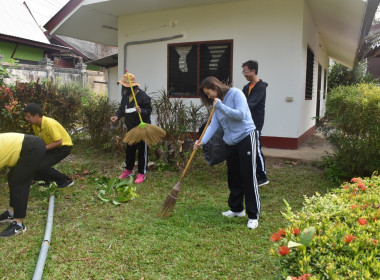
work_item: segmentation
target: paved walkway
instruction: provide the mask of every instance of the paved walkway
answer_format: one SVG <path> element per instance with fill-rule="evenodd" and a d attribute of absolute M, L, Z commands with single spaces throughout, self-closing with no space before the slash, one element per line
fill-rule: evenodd
<path fill-rule="evenodd" d="M 298 160 L 311 162 L 316 161 L 322 161 L 322 156 L 326 155 L 326 152 L 332 153 L 332 149 L 330 145 L 326 142 L 321 132 L 315 132 L 311 137 L 296 150 L 268 148 L 264 147 L 262 149 L 264 156 L 270 158 L 279 158 L 289 160 Z"/>

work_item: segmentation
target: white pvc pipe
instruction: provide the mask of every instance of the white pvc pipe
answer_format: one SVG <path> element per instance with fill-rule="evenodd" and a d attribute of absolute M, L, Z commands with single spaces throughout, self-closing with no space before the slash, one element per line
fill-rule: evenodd
<path fill-rule="evenodd" d="M 47 256 L 48 250 L 50 246 L 50 241 L 52 230 L 53 223 L 54 209 L 54 199 L 55 199 L 54 195 L 51 195 L 49 199 L 49 204 L 47 220 L 44 239 L 42 243 L 40 252 L 35 271 L 32 280 L 40 280 L 42 277 L 43 272 L 45 263 Z"/>

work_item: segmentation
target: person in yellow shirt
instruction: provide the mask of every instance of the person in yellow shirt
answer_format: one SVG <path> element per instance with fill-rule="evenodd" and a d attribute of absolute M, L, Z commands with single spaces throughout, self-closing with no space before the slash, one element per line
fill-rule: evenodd
<path fill-rule="evenodd" d="M 52 167 L 68 156 L 70 154 L 73 143 L 69 135 L 60 123 L 53 119 L 43 115 L 40 105 L 34 103 L 30 103 L 24 108 L 25 118 L 32 126 L 35 135 L 42 139 L 46 146 L 46 154 L 37 171 L 34 179 L 37 181 L 43 181 L 47 184 L 52 182 L 56 182 L 59 188 L 63 188 L 74 185 L 74 181 L 70 178 Z"/>
<path fill-rule="evenodd" d="M 11 222 L 9 226 L 0 233 L 0 238 L 5 238 L 17 235 L 26 231 L 26 228 L 22 221 L 26 216 L 27 205 L 29 194 L 30 186 L 37 169 L 44 157 L 46 150 L 44 142 L 39 138 L 35 136 L 18 133 L 0 133 L 0 168 L 6 167 L 10 167 L 10 171 L 8 173 L 8 184 L 10 192 L 10 206 L 5 212 L 0 215 L 0 223 Z"/>

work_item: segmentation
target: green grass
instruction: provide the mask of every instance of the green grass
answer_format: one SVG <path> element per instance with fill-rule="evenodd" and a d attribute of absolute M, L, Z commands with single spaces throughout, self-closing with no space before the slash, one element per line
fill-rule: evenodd
<path fill-rule="evenodd" d="M 262 208 L 258 228 L 250 231 L 246 226 L 247 218 L 227 218 L 222 216 L 220 212 L 227 210 L 228 191 L 225 164 L 209 167 L 202 158 L 201 153 L 194 159 L 181 185 L 181 189 L 172 217 L 166 218 L 159 217 L 158 213 L 167 195 L 178 181 L 181 173 L 173 171 L 149 171 L 145 182 L 137 187 L 138 198 L 130 203 L 117 206 L 102 203 L 97 197 L 97 185 L 93 179 L 102 176 L 117 176 L 122 170 L 124 156 L 115 156 L 90 149 L 84 150 L 77 147 L 70 158 L 60 165 L 59 169 L 75 178 L 75 186 L 56 191 L 54 222 L 52 237 L 42 279 L 225 279 L 278 279 L 278 272 L 275 261 L 269 252 L 271 246 L 270 235 L 280 227 L 286 226 L 286 222 L 280 212 L 286 209 L 282 199 L 286 199 L 294 210 L 301 209 L 304 195 L 310 196 L 316 192 L 325 193 L 331 186 L 320 169 L 309 164 L 295 163 L 272 159 L 267 159 L 267 168 L 270 184 L 259 189 Z M 32 279 L 45 230 L 49 196 L 51 192 L 49 189 L 33 187 L 30 196 L 27 216 L 25 223 L 28 229 L 24 235 L 0 241 L 1 250 L 0 255 L 0 279 Z M 0 203 L 3 208 L 7 207 L 9 196 L 3 177 L 0 189 Z"/>

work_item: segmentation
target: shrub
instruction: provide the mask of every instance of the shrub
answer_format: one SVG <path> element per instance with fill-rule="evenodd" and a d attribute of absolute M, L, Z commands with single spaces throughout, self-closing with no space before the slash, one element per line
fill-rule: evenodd
<path fill-rule="evenodd" d="M 328 95 L 326 103 L 326 121 L 323 125 L 322 130 L 327 140 L 332 146 L 335 153 L 324 158 L 327 176 L 336 181 L 343 179 L 347 179 L 351 176 L 369 176 L 380 167 L 380 88 L 373 84 L 361 84 L 356 86 L 337 87 Z"/>
<path fill-rule="evenodd" d="M 282 270 L 282 276 L 284 280 L 289 276 L 295 277 L 291 279 L 379 279 L 380 273 L 379 261 L 380 257 L 380 249 L 378 243 L 380 236 L 380 196 L 380 176 L 375 174 L 370 178 L 354 178 L 348 183 L 343 184 L 340 188 L 335 189 L 323 197 L 318 194 L 310 198 L 305 197 L 304 207 L 297 213 L 292 212 L 289 204 L 285 202 L 288 211 L 282 215 L 290 222 L 290 226 L 271 235 L 270 240 L 274 243 L 271 252 L 279 262 Z M 295 278 L 301 276 L 305 278 Z"/>
<path fill-rule="evenodd" d="M 358 63 L 354 65 L 353 69 L 350 69 L 343 65 L 338 63 L 334 63 L 329 69 L 329 73 L 328 86 L 329 90 L 331 90 L 338 86 L 344 86 L 353 85 L 361 83 L 371 83 L 376 82 L 376 79 L 372 77 L 370 73 L 367 72 L 367 63 Z"/>
<path fill-rule="evenodd" d="M 71 131 L 76 127 L 78 120 L 78 113 L 81 104 L 80 97 L 86 90 L 77 85 L 64 85 L 60 86 L 51 82 L 31 82 L 27 83 L 17 83 L 11 86 L 7 86 L 3 85 L 0 89 L 1 127 L 1 132 L 21 132 L 28 133 L 30 127 L 24 119 L 24 115 L 23 108 L 29 103 L 34 102 L 41 105 L 44 115 L 54 118 L 59 122 L 67 129 Z"/>
<path fill-rule="evenodd" d="M 156 124 L 167 132 L 167 137 L 158 146 L 156 150 L 156 155 L 161 161 L 170 165 L 175 164 L 179 164 L 178 160 L 182 159 L 183 153 L 192 150 L 192 146 L 193 136 L 207 116 L 205 111 L 203 105 L 196 105 L 191 102 L 186 105 L 184 99 L 171 98 L 166 90 L 162 90 L 152 101 L 153 112 L 156 116 Z"/>
<path fill-rule="evenodd" d="M 121 121 L 115 125 L 111 123 L 110 119 L 115 113 L 118 107 L 116 103 L 110 101 L 107 97 L 88 93 L 82 97 L 82 104 L 83 126 L 84 131 L 89 134 L 91 143 L 94 147 L 101 148 L 107 150 L 121 151 L 123 149 L 123 145 L 122 141 L 124 132 L 123 129 L 123 122 Z"/>
<path fill-rule="evenodd" d="M 11 88 L 3 84 L 0 88 L 0 132 L 4 133 L 5 132 L 27 132 L 29 129 L 29 124 L 25 121 L 23 111 L 23 107 L 22 105 L 15 96 Z"/>

